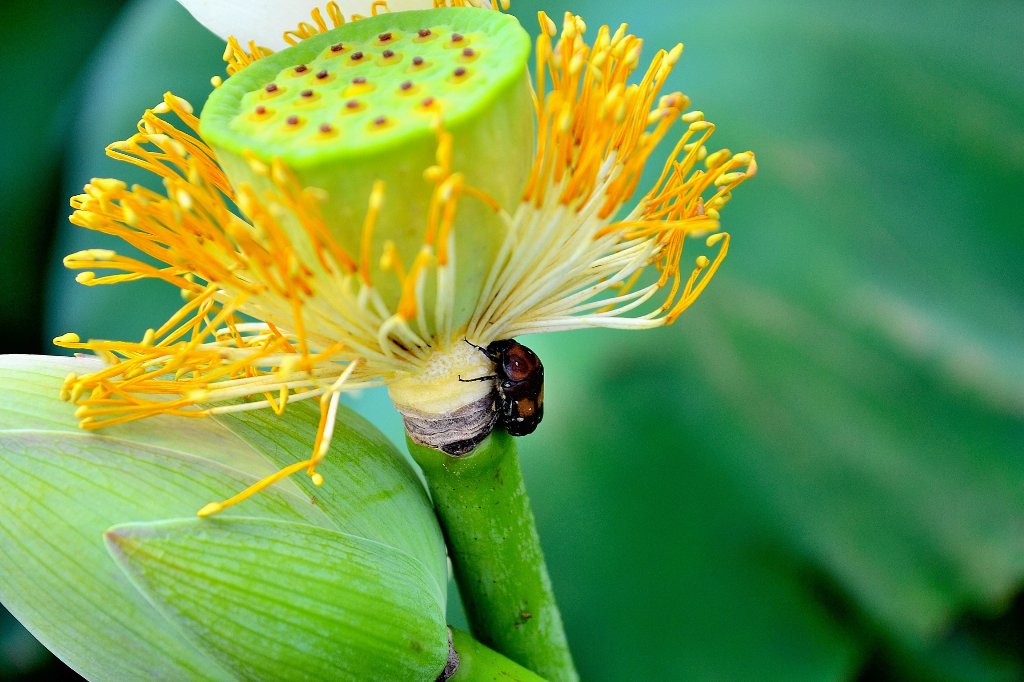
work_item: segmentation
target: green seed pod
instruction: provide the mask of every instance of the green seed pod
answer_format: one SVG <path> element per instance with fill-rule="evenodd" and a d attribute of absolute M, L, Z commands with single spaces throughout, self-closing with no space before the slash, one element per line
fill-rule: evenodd
<path fill-rule="evenodd" d="M 427 245 L 439 260 L 456 259 L 452 320 L 456 327 L 467 322 L 487 273 L 506 232 L 499 211 L 514 206 L 529 174 L 534 150 L 533 110 L 526 65 L 530 49 L 530 38 L 513 17 L 464 7 L 385 14 L 349 23 L 260 60 L 231 77 L 212 93 L 201 115 L 201 134 L 214 150 L 232 185 L 266 189 L 271 183 L 264 163 L 277 160 L 290 168 L 303 186 L 323 189 L 322 219 L 341 247 L 350 254 L 367 254 L 364 279 L 373 285 L 389 310 L 397 309 L 402 291 L 401 280 L 381 266 L 390 244 L 408 268 Z M 460 193 L 460 188 L 470 188 L 472 196 L 459 201 L 453 222 L 430 229 L 430 216 L 437 213 L 439 197 Z M 429 310 L 435 297 L 428 280 L 422 301 Z M 303 230 L 285 217 L 281 223 L 285 230 Z M 451 136 L 450 143 L 438 144 L 441 129 Z M 373 191 L 378 181 L 384 181 L 383 193 Z M 436 163 L 441 173 L 424 173 Z M 456 177 L 443 188 L 441 179 Z"/>

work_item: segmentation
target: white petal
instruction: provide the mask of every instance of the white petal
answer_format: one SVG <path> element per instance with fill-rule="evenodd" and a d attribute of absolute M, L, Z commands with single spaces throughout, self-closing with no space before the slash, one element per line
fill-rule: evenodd
<path fill-rule="evenodd" d="M 233 35 L 244 44 L 253 39 L 258 45 L 276 50 L 286 47 L 283 37 L 284 32 L 293 29 L 302 21 L 310 22 L 310 12 L 317 6 L 323 7 L 326 3 L 307 0 L 178 0 L 200 23 L 224 39 Z M 346 17 L 356 14 L 371 15 L 372 0 L 341 0 L 337 3 Z M 388 4 L 392 11 L 433 8 L 433 0 L 390 0 Z"/>

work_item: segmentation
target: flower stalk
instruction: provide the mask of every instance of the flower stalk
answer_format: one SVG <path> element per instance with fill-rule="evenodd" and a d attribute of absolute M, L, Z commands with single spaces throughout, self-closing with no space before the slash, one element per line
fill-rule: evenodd
<path fill-rule="evenodd" d="M 452 644 L 459 658 L 458 666 L 453 675 L 447 679 L 451 682 L 472 682 L 491 679 L 509 682 L 543 682 L 543 678 L 479 643 L 469 633 L 456 629 L 452 629 Z"/>
<path fill-rule="evenodd" d="M 496 431 L 468 456 L 454 457 L 406 439 L 411 454 L 424 472 L 447 542 L 457 582 L 473 635 L 486 645 L 551 681 L 578 679 L 541 548 L 532 510 L 527 496 L 514 440 L 503 431 Z"/>

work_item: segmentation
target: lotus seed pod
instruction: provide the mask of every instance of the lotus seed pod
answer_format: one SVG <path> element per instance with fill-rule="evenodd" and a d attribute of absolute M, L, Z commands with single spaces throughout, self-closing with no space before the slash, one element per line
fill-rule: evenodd
<path fill-rule="evenodd" d="M 467 323 L 507 227 L 498 210 L 514 207 L 529 174 L 534 150 L 533 109 L 526 66 L 531 39 L 512 16 L 466 8 L 447 8 L 386 14 L 346 24 L 255 62 L 228 79 L 212 93 L 203 111 L 201 130 L 235 188 L 248 185 L 259 191 L 270 186 L 265 164 L 278 159 L 293 171 L 302 185 L 323 190 L 322 218 L 342 248 L 352 254 L 372 254 L 366 276 L 389 309 L 395 310 L 402 292 L 386 253 L 392 248 L 406 268 L 429 246 L 435 258 L 455 260 L 453 323 L 456 328 Z M 458 201 L 451 228 L 431 236 L 428 221 L 442 187 L 424 171 L 435 165 L 448 165 L 447 178 L 456 175 L 460 183 L 447 189 L 473 188 Z M 427 280 L 422 301 L 429 310 L 433 307 L 435 282 Z M 439 127 L 451 134 L 451 148 L 439 150 Z M 305 229 L 286 215 L 281 220 L 284 230 Z M 371 211 L 372 230 L 363 229 Z"/>

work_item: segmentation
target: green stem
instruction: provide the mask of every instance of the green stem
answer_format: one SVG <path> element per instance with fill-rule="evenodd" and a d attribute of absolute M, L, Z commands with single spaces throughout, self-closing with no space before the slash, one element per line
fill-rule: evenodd
<path fill-rule="evenodd" d="M 448 544 L 449 553 L 472 633 L 483 643 L 551 681 L 578 680 L 567 643 L 561 616 L 555 601 L 519 465 L 516 445 L 506 432 L 496 431 L 470 454 L 459 458 L 407 441 L 411 453 L 425 474 Z"/>
<path fill-rule="evenodd" d="M 478 642 L 469 633 L 453 628 L 453 645 L 460 659 L 459 666 L 455 673 L 449 680 L 455 682 L 543 682 L 543 678 Z"/>

